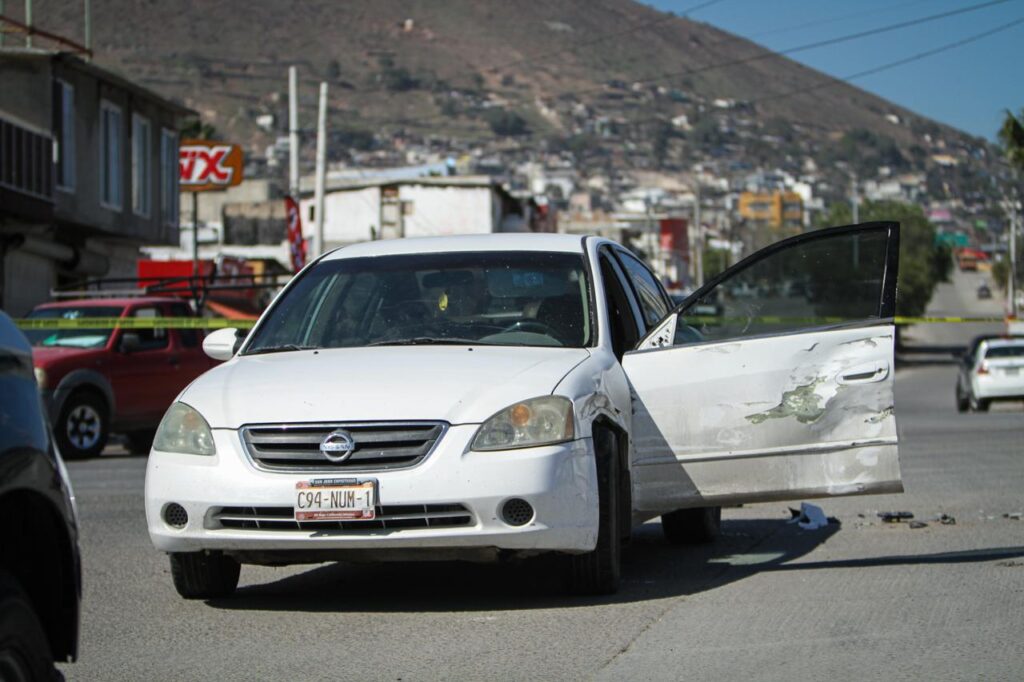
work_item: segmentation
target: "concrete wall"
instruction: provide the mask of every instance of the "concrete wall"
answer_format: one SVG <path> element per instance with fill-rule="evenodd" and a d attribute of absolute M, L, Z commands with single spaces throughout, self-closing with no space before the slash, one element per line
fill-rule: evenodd
<path fill-rule="evenodd" d="M 50 288 L 56 283 L 56 266 L 53 260 L 20 251 L 8 251 L 3 258 L 3 300 L 1 301 L 3 310 L 13 317 L 22 317 L 36 305 L 50 299 Z"/>

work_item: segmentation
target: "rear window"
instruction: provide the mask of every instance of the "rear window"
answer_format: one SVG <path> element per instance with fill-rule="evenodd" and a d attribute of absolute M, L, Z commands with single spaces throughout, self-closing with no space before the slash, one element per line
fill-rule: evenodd
<path fill-rule="evenodd" d="M 67 327 L 55 329 L 24 329 L 25 334 L 33 346 L 47 347 L 58 346 L 95 349 L 105 347 L 113 328 L 90 328 L 85 318 L 117 318 L 122 315 L 124 308 L 120 306 L 68 306 L 37 309 L 29 312 L 28 319 L 43 319 L 64 320 Z"/>
<path fill-rule="evenodd" d="M 1020 345 L 997 346 L 988 348 L 985 354 L 985 359 L 1012 358 L 1019 358 L 1024 357 L 1024 344 Z"/>

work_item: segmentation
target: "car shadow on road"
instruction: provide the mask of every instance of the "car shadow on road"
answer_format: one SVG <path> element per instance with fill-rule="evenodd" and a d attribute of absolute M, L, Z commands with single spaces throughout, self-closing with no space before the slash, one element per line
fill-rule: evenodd
<path fill-rule="evenodd" d="M 617 594 L 603 597 L 566 596 L 557 558 L 545 557 L 509 564 L 476 564 L 461 562 L 418 562 L 355 564 L 327 564 L 272 582 L 241 587 L 232 597 L 208 601 L 212 607 L 230 610 L 333 612 L 412 612 L 512 610 L 567 607 L 637 602 L 700 593 L 805 556 L 839 530 L 838 524 L 808 532 L 781 519 L 724 520 L 720 540 L 708 545 L 686 547 L 671 545 L 663 538 L 659 523 L 648 523 L 636 529 L 623 557 L 622 584 Z"/>

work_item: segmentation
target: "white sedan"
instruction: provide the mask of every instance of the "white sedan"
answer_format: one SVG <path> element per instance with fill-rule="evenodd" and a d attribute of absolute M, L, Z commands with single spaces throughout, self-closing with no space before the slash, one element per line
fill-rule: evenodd
<path fill-rule="evenodd" d="M 516 234 L 367 242 L 333 251 L 305 268 L 280 294 L 243 341 L 232 329 L 209 334 L 203 346 L 212 357 L 227 360 L 186 387 L 161 422 L 148 463 L 145 494 L 149 533 L 156 548 L 169 553 L 175 587 L 186 598 L 224 596 L 236 589 L 241 563 L 280 564 L 342 560 L 464 559 L 484 561 L 549 553 L 563 554 L 567 587 L 579 593 L 608 593 L 619 584 L 621 546 L 634 524 L 660 516 L 666 536 L 675 543 L 709 541 L 718 532 L 721 505 L 902 490 L 893 404 L 893 331 L 899 227 L 891 222 L 814 231 L 770 246 L 726 271 L 676 307 L 654 275 L 637 257 L 614 242 L 589 236 Z M 729 292 L 754 290 L 763 294 L 735 297 Z"/>
<path fill-rule="evenodd" d="M 1024 400 L 1024 336 L 1005 336 L 984 336 L 976 338 L 962 358 L 956 389 L 956 402 L 958 411 L 987 411 L 993 401 L 1007 401 Z"/>

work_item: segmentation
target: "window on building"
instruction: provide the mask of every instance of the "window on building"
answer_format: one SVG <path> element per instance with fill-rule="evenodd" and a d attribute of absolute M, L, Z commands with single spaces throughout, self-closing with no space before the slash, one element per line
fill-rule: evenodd
<path fill-rule="evenodd" d="M 111 102 L 103 101 L 101 105 L 100 120 L 101 144 L 100 165 L 100 195 L 101 203 L 108 208 L 118 210 L 122 208 L 123 177 L 122 170 L 123 163 L 122 154 L 122 110 Z"/>
<path fill-rule="evenodd" d="M 161 132 L 161 213 L 164 224 L 177 226 L 179 221 L 179 167 L 178 136 L 176 132 L 164 128 Z"/>
<path fill-rule="evenodd" d="M 152 175 L 152 151 L 151 128 L 149 119 L 134 113 L 132 119 L 132 198 L 133 210 L 137 215 L 148 218 L 151 213 Z"/>
<path fill-rule="evenodd" d="M 47 135 L 0 118 L 0 186 L 47 201 L 52 200 L 54 154 L 52 139 Z"/>
<path fill-rule="evenodd" d="M 73 86 L 59 79 L 56 83 L 56 99 L 54 110 L 58 119 L 54 129 L 57 134 L 56 185 L 60 189 L 67 191 L 74 191 L 76 184 L 75 164 L 76 160 L 75 117 L 75 92 Z"/>

